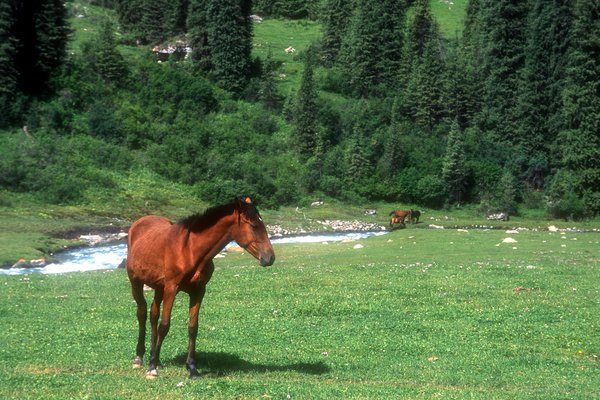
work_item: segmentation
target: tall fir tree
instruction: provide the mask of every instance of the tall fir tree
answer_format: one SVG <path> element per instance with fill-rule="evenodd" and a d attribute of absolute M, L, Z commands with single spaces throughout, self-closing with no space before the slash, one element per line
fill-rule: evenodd
<path fill-rule="evenodd" d="M 582 196 L 589 211 L 596 214 L 600 212 L 600 60 L 600 0 L 578 0 L 576 4 L 574 25 L 572 31 L 563 98 L 563 117 L 565 121 L 565 129 L 559 133 L 556 146 L 561 157 L 561 168 L 572 176 L 574 192 Z"/>
<path fill-rule="evenodd" d="M 561 103 L 561 92 L 563 87 L 568 46 L 573 17 L 574 0 L 558 0 L 552 1 L 536 0 L 530 13 L 527 35 L 526 57 L 519 88 L 518 99 L 517 119 L 518 123 L 517 140 L 526 153 L 536 157 L 542 154 L 547 157 L 550 144 L 554 142 L 562 124 L 562 119 L 560 115 Z"/>
<path fill-rule="evenodd" d="M 323 29 L 322 50 L 321 58 L 326 66 L 331 66 L 336 62 L 342 43 L 343 38 L 347 32 L 349 23 L 351 19 L 353 9 L 351 2 L 340 0 L 327 0 L 324 6 L 322 18 L 321 16 Z"/>
<path fill-rule="evenodd" d="M 463 127 L 474 122 L 475 116 L 479 114 L 483 107 L 483 88 L 484 78 L 483 65 L 484 53 L 486 40 L 485 37 L 483 8 L 481 0 L 470 0 L 467 5 L 463 33 L 457 53 L 456 67 L 458 74 L 463 77 L 462 81 L 457 82 L 457 87 L 454 93 L 460 97 L 456 98 L 461 104 L 460 110 L 464 111 L 464 115 L 459 115 L 459 122 Z"/>
<path fill-rule="evenodd" d="M 448 193 L 452 196 L 451 201 L 461 204 L 463 200 L 467 187 L 468 170 L 466 164 L 466 155 L 461 132 L 457 121 L 454 121 L 448 135 L 446 150 L 446 154 L 443 161 L 442 172 L 442 178 L 446 185 Z"/>
<path fill-rule="evenodd" d="M 362 192 L 364 180 L 371 175 L 371 165 L 369 159 L 369 149 L 367 136 L 363 129 L 359 121 L 354 125 L 352 134 L 347 144 L 346 157 L 346 166 L 345 179 L 351 189 L 358 193 Z"/>
<path fill-rule="evenodd" d="M 407 32 L 403 50 L 402 65 L 400 72 L 400 79 L 404 82 L 403 86 L 405 90 L 405 106 L 416 123 L 431 130 L 439 123 L 446 113 L 446 103 L 444 90 L 446 86 L 444 79 L 446 75 L 445 68 L 446 51 L 443 44 L 436 21 L 431 13 L 428 0 L 418 0 L 415 5 L 412 17 L 407 24 Z"/>
<path fill-rule="evenodd" d="M 126 75 L 126 67 L 124 58 L 118 50 L 116 40 L 114 28 L 110 20 L 106 19 L 102 24 L 99 32 L 96 38 L 92 40 L 86 53 L 86 60 L 94 72 L 100 75 L 103 80 L 108 83 L 117 83 L 123 81 Z"/>
<path fill-rule="evenodd" d="M 190 1 L 191 0 L 178 0 L 173 2 L 172 3 L 171 15 L 169 19 L 170 23 L 170 28 L 173 35 L 177 35 L 186 33 L 187 29 L 187 19 Z"/>
<path fill-rule="evenodd" d="M 313 5 L 314 1 L 298 0 L 279 0 L 274 2 L 274 9 L 279 17 L 280 16 L 293 19 L 306 18 L 311 14 L 311 8 L 314 4 Z"/>
<path fill-rule="evenodd" d="M 278 92 L 276 79 L 275 75 L 276 71 L 276 64 L 272 57 L 272 50 L 269 48 L 263 67 L 263 68 L 259 91 L 259 98 L 268 110 L 275 110 L 280 108 L 281 102 L 281 97 Z"/>
<path fill-rule="evenodd" d="M 313 62 L 311 53 L 309 54 L 304 65 L 304 70 L 302 76 L 294 110 L 293 118 L 294 128 L 294 140 L 300 155 L 305 159 L 313 155 L 317 141 L 318 126 L 317 119 L 318 114 L 317 99 L 317 94 L 314 81 Z"/>
<path fill-rule="evenodd" d="M 161 42 L 171 34 L 169 16 L 170 18 L 173 2 L 170 0 L 146 0 L 143 9 L 139 10 L 142 14 L 139 28 L 146 43 L 156 44 Z"/>
<path fill-rule="evenodd" d="M 10 4 L 10 0 L 0 0 L 0 128 L 9 125 L 12 119 L 12 109 L 11 105 L 15 95 L 17 84 L 18 75 L 14 65 L 15 39 L 12 30 L 13 19 Z"/>
<path fill-rule="evenodd" d="M 409 80 L 410 75 L 414 63 L 419 63 L 424 56 L 426 49 L 432 41 L 440 41 L 439 29 L 430 9 L 429 0 L 416 0 L 411 17 L 406 25 L 406 29 L 404 45 L 402 49 L 401 75 L 400 79 L 405 82 Z"/>
<path fill-rule="evenodd" d="M 144 16 L 143 10 L 145 9 L 145 4 L 146 0 L 115 0 L 115 9 L 121 28 L 126 31 L 132 33 L 141 39 L 142 35 L 142 19 Z"/>
<path fill-rule="evenodd" d="M 384 178 L 389 177 L 393 177 L 399 173 L 405 161 L 406 155 L 402 148 L 402 139 L 403 131 L 401 123 L 400 106 L 400 100 L 396 97 L 392 106 L 390 123 L 386 137 L 385 147 L 381 158 L 378 163 L 378 169 L 380 176 Z"/>
<path fill-rule="evenodd" d="M 528 11 L 528 2 L 521 0 L 498 0 L 491 2 L 482 1 L 485 35 L 485 48 L 483 60 L 483 76 L 484 80 L 483 93 L 484 107 L 479 116 L 482 131 L 490 136 L 493 140 L 502 142 L 506 145 L 517 141 L 518 123 L 515 98 L 519 88 L 521 72 L 525 59 L 526 31 Z"/>
<path fill-rule="evenodd" d="M 387 0 L 376 2 L 368 0 L 357 0 L 356 9 L 350 25 L 349 30 L 342 45 L 339 61 L 350 80 L 350 84 L 360 97 L 367 98 L 373 95 L 380 95 L 397 86 L 398 77 L 397 72 L 400 65 L 403 42 L 403 34 L 405 14 L 404 0 Z"/>
<path fill-rule="evenodd" d="M 213 74 L 221 87 L 232 92 L 239 93 L 246 87 L 251 70 L 252 30 L 251 21 L 249 17 L 251 12 L 251 0 L 209 0 L 206 6 L 206 20 L 208 24 L 207 35 Z"/>
<path fill-rule="evenodd" d="M 30 1 L 26 0 L 14 0 L 12 4 L 14 22 L 12 30 L 16 41 L 15 54 L 15 67 L 18 72 L 18 88 L 27 94 L 38 95 L 47 92 L 49 88 L 49 80 L 52 74 L 62 66 L 66 55 L 66 48 L 70 31 L 67 22 L 67 12 L 63 1 L 57 0 Z"/>
<path fill-rule="evenodd" d="M 208 33 L 209 24 L 207 10 L 207 2 L 204 0 L 191 0 L 186 24 L 188 29 L 188 33 L 193 51 L 191 57 L 195 64 L 203 71 L 207 72 L 211 70 L 212 66 L 210 58 L 210 51 Z"/>

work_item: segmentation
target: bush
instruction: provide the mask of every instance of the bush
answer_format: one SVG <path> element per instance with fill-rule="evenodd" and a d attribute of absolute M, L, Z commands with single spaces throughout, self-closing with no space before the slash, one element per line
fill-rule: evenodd
<path fill-rule="evenodd" d="M 426 206 L 434 208 L 438 208 L 442 207 L 447 196 L 446 186 L 440 177 L 432 175 L 426 175 L 419 180 L 416 188 L 417 198 L 417 202 Z"/>
<path fill-rule="evenodd" d="M 196 185 L 198 194 L 200 198 L 214 205 L 227 203 L 240 196 L 245 195 L 249 195 L 255 199 L 258 197 L 251 187 L 241 180 L 216 180 L 208 182 L 203 182 Z"/>
<path fill-rule="evenodd" d="M 545 203 L 544 202 L 544 195 L 542 191 L 529 189 L 524 191 L 523 196 L 523 205 L 527 208 L 533 209 L 537 209 L 544 208 Z"/>
<path fill-rule="evenodd" d="M 585 202 L 574 192 L 574 186 L 575 178 L 570 171 L 563 170 L 559 170 L 551 179 L 546 200 L 547 210 L 550 216 L 567 220 L 570 219 L 577 220 L 583 218 L 586 214 L 586 209 Z"/>
<path fill-rule="evenodd" d="M 566 221 L 570 219 L 573 220 L 578 220 L 583 218 L 586 213 L 585 203 L 573 193 L 569 192 L 559 199 L 549 200 L 547 204 L 548 213 L 554 218 L 564 219 Z"/>

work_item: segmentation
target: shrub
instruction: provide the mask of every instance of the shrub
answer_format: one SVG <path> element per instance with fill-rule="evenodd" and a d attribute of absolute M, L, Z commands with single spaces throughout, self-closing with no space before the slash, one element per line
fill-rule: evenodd
<path fill-rule="evenodd" d="M 249 195 L 256 199 L 256 194 L 251 187 L 241 180 L 213 180 L 215 181 L 203 182 L 196 185 L 198 194 L 200 198 L 212 204 L 221 204 L 226 203 L 241 195 Z"/>
<path fill-rule="evenodd" d="M 584 217 L 586 213 L 586 209 L 584 201 L 575 193 L 574 188 L 575 178 L 570 171 L 562 170 L 558 170 L 556 174 L 551 179 L 546 200 L 547 210 L 550 216 L 567 220 L 570 219 L 576 220 Z"/>
<path fill-rule="evenodd" d="M 585 204 L 582 199 L 578 198 L 576 194 L 570 192 L 565 194 L 560 199 L 548 200 L 547 207 L 549 213 L 552 217 L 564 219 L 566 221 L 570 219 L 573 220 L 578 220 L 584 217 L 586 212 Z"/>
<path fill-rule="evenodd" d="M 442 207 L 447 196 L 446 186 L 439 176 L 427 175 L 418 180 L 417 187 L 416 186 L 417 202 L 429 207 L 436 208 Z"/>

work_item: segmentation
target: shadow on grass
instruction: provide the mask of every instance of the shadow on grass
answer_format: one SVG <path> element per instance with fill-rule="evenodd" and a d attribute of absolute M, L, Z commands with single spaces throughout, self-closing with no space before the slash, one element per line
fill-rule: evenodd
<path fill-rule="evenodd" d="M 324 362 L 306 363 L 297 363 L 286 365 L 258 364 L 245 360 L 234 354 L 230 354 L 221 352 L 199 352 L 196 357 L 198 369 L 204 374 L 215 374 L 221 376 L 237 372 L 258 373 L 277 372 L 294 371 L 305 374 L 316 375 L 320 375 L 330 372 L 329 368 Z M 182 354 L 173 359 L 173 363 L 181 364 L 185 365 L 187 354 Z"/>

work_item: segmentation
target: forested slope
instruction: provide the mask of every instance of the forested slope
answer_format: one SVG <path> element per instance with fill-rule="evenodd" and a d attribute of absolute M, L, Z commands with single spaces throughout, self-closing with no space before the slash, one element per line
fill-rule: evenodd
<path fill-rule="evenodd" d="M 6 192 L 31 193 L 49 203 L 81 204 L 100 198 L 127 203 L 126 188 L 134 175 L 182 185 L 207 203 L 224 201 L 239 193 L 251 193 L 268 207 L 301 204 L 316 198 L 333 198 L 343 201 L 394 201 L 438 207 L 475 203 L 484 211 L 500 210 L 517 213 L 520 207 L 545 208 L 552 216 L 580 218 L 600 212 L 600 18 L 598 1 L 441 1 L 411 0 L 302 1 L 99 0 L 62 2 L 9 0 L 0 2 L 0 109 L 0 188 Z M 151 50 L 170 47 L 178 50 L 164 57 Z"/>

